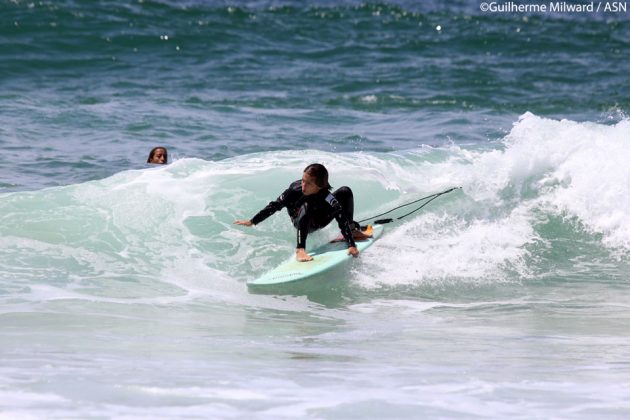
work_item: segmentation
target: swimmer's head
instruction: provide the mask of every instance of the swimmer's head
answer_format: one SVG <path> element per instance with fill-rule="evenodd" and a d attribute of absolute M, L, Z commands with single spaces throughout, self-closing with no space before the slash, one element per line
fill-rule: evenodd
<path fill-rule="evenodd" d="M 147 163 L 154 164 L 168 164 L 168 153 L 165 147 L 158 146 L 152 149 L 147 160 Z"/>

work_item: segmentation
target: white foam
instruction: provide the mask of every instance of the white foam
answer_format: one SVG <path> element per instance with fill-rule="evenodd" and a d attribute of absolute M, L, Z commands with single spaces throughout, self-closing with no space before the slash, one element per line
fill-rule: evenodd
<path fill-rule="evenodd" d="M 168 397 L 169 396 L 186 397 L 190 398 L 192 397 L 202 399 L 220 399 L 249 401 L 254 400 L 268 400 L 269 396 L 264 393 L 252 390 L 244 389 L 236 389 L 209 387 L 164 388 L 154 387 L 139 387 L 140 391 L 150 394 Z"/>
<path fill-rule="evenodd" d="M 18 390 L 0 390 L 0 402 L 1 400 L 3 409 L 11 409 L 31 407 L 37 407 L 38 405 L 55 404 L 63 403 L 69 401 L 64 398 L 56 394 L 50 393 L 40 393 Z"/>
<path fill-rule="evenodd" d="M 377 97 L 374 95 L 365 95 L 367 96 L 363 96 L 360 98 L 361 102 L 368 104 L 373 104 L 377 102 Z"/>
<path fill-rule="evenodd" d="M 523 115 L 503 142 L 503 147 L 495 150 L 465 150 L 453 145 L 448 158 L 434 163 L 424 161 L 411 168 L 407 162 L 397 162 L 408 171 L 402 177 L 395 170 L 389 173 L 399 180 L 416 178 L 424 191 L 436 191 L 447 185 L 461 185 L 466 196 L 473 199 L 475 208 L 471 210 L 466 203 L 448 213 L 432 213 L 432 209 L 387 233 L 368 253 L 379 256 L 364 265 L 357 278 L 363 286 L 374 287 L 379 284 L 412 284 L 432 279 L 465 278 L 477 280 L 502 278 L 501 272 L 507 268 L 526 276 L 528 270 L 524 262 L 529 253 L 528 246 L 541 240 L 534 230 L 541 213 L 556 214 L 565 217 L 576 217 L 589 231 L 603 234 L 603 245 L 628 251 L 630 247 L 630 164 L 630 122 L 626 120 L 611 126 L 544 119 L 528 113 Z"/>
<path fill-rule="evenodd" d="M 630 248 L 630 148 L 630 121 L 624 120 L 612 126 L 576 122 L 565 120 L 559 121 L 541 118 L 528 113 L 521 117 L 505 140 L 506 150 L 502 152 L 497 151 L 480 155 L 473 159 L 473 166 L 479 167 L 483 177 L 476 176 L 476 185 L 483 185 L 480 189 L 499 197 L 502 189 L 511 188 L 518 192 L 522 201 L 532 192 L 537 195 L 539 204 L 547 210 L 555 209 L 557 213 L 576 217 L 592 231 L 603 234 L 605 246 Z M 466 188 L 466 193 L 471 193 L 475 188 Z"/>
<path fill-rule="evenodd" d="M 518 210 L 503 219 L 493 221 L 475 220 L 469 223 L 450 215 L 441 215 L 427 214 L 402 225 L 386 235 L 366 252 L 365 261 L 358 274 L 358 279 L 363 286 L 376 287 L 384 285 L 417 284 L 428 281 L 442 281 L 455 278 L 472 280 L 476 282 L 495 281 L 503 278 L 502 270 L 507 268 L 524 272 L 526 267 L 522 260 L 529 253 L 524 246 L 537 239 L 528 218 Z"/>

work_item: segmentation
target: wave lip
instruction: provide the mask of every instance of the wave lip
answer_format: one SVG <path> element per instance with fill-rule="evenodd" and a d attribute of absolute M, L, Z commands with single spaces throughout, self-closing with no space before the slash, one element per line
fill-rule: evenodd
<path fill-rule="evenodd" d="M 527 180 L 528 175 L 535 177 L 533 187 L 540 194 L 540 205 L 559 214 L 575 217 L 592 233 L 601 233 L 606 246 L 630 250 L 630 154 L 630 121 L 623 120 L 612 126 L 576 122 L 566 120 L 556 121 L 525 114 L 514 127 L 506 140 L 509 155 L 513 155 L 515 151 L 523 156 L 518 166 L 521 178 Z"/>

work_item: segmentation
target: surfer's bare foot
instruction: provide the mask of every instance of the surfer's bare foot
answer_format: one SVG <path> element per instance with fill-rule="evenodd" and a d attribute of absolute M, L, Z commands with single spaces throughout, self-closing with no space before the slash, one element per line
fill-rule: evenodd
<path fill-rule="evenodd" d="M 364 240 L 368 239 L 372 237 L 372 235 L 368 235 L 362 231 L 356 230 L 352 232 L 353 234 L 353 239 L 358 240 Z"/>
<path fill-rule="evenodd" d="M 296 251 L 296 260 L 300 262 L 305 262 L 313 260 L 313 259 L 314 258 L 307 254 L 304 248 L 297 248 Z"/>
<path fill-rule="evenodd" d="M 364 227 L 361 227 L 358 222 L 353 222 L 353 229 L 352 231 L 353 235 L 353 239 L 361 241 L 361 240 L 365 240 L 373 237 L 373 229 L 372 225 L 368 225 Z"/>
<path fill-rule="evenodd" d="M 371 226 L 368 226 L 367 229 L 363 230 L 355 229 L 352 230 L 353 239 L 357 241 L 361 241 L 369 239 L 373 237 L 373 230 Z M 342 236 L 344 235 L 339 235 L 339 236 L 331 241 L 330 242 L 332 243 L 344 241 L 346 239 Z"/>

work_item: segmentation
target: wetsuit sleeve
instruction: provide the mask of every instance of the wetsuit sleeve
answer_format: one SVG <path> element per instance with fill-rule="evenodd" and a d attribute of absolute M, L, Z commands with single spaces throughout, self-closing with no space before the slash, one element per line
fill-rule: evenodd
<path fill-rule="evenodd" d="M 354 242 L 352 231 L 349 220 L 348 220 L 342 207 L 336 199 L 331 194 L 327 197 L 326 201 L 330 204 L 333 209 L 333 214 L 337 222 L 342 234 L 348 245 L 348 247 L 356 247 L 355 240 Z"/>
<path fill-rule="evenodd" d="M 290 188 L 286 190 L 274 201 L 269 202 L 269 204 L 255 215 L 250 221 L 255 225 L 263 221 L 267 218 L 287 205 L 287 198 L 291 195 L 291 190 Z"/>
<path fill-rule="evenodd" d="M 354 241 L 351 227 L 349 222 L 342 211 L 337 211 L 335 215 L 335 219 L 336 219 L 341 232 L 349 247 L 356 247 L 355 241 Z"/>
<path fill-rule="evenodd" d="M 306 248 L 306 239 L 309 232 L 308 227 L 308 223 L 309 219 L 303 215 L 303 217 L 298 217 L 298 223 L 296 227 L 297 235 L 297 241 L 296 248 Z M 301 211 L 305 211 L 305 208 L 302 208 Z"/>

